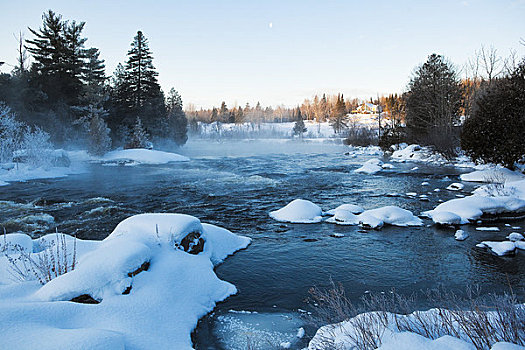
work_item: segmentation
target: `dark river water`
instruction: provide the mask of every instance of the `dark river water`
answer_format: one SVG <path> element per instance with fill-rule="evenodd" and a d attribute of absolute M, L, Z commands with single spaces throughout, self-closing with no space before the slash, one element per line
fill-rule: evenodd
<path fill-rule="evenodd" d="M 149 212 L 173 212 L 189 214 L 253 239 L 251 246 L 230 257 L 215 270 L 219 277 L 236 285 L 240 293 L 219 304 L 213 314 L 202 320 L 194 336 L 196 349 L 214 349 L 222 347 L 213 335 L 215 318 L 229 309 L 286 313 L 308 308 L 305 301 L 311 286 L 328 286 L 330 280 L 343 283 L 350 298 L 355 301 L 367 291 L 388 291 L 394 288 L 402 294 L 440 286 L 462 292 L 467 285 L 479 284 L 485 293 L 508 291 L 508 284 L 523 299 L 525 261 L 524 254 L 506 258 L 497 257 L 474 246 L 481 241 L 489 239 L 501 240 L 513 230 L 503 222 L 492 225 L 500 227 L 500 232 L 477 231 L 471 226 L 462 227 L 471 235 L 466 241 L 459 242 L 454 239 L 454 229 L 439 229 L 425 219 L 425 226 L 413 228 L 386 227 L 364 233 L 354 226 L 337 226 L 329 223 L 309 224 L 284 224 L 272 220 L 267 214 L 298 198 L 308 199 L 327 210 L 344 203 L 353 203 L 369 209 L 387 205 L 397 205 L 416 214 L 434 208 L 439 201 L 455 198 L 458 193 L 445 190 L 465 169 L 409 163 L 393 163 L 395 167 L 375 175 L 356 174 L 352 172 L 372 156 L 344 154 L 350 149 L 337 144 L 272 141 L 243 141 L 224 143 L 213 141 L 195 141 L 187 144 L 180 152 L 189 156 L 192 161 L 165 165 L 121 166 L 90 165 L 86 173 L 59 179 L 37 180 L 0 187 L 0 222 L 10 232 L 21 230 L 36 236 L 57 230 L 85 239 L 104 239 L 121 220 L 133 214 Z M 410 192 L 428 195 L 429 201 L 420 201 L 418 197 L 406 196 Z M 468 194 L 475 186 L 467 183 L 463 194 Z M 525 221 L 514 221 L 511 226 L 525 226 Z M 334 232 L 344 234 L 342 238 L 331 237 Z"/>

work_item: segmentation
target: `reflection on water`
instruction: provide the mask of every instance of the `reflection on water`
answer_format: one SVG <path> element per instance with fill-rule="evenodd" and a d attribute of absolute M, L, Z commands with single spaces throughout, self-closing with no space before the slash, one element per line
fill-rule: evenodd
<path fill-rule="evenodd" d="M 216 348 L 210 340 L 215 318 L 230 309 L 266 312 L 294 312 L 304 308 L 308 290 L 312 285 L 327 286 L 330 278 L 344 284 L 350 297 L 356 301 L 366 291 L 385 291 L 394 288 L 403 294 L 440 285 L 462 291 L 466 285 L 480 283 L 485 291 L 505 291 L 509 282 L 521 298 L 525 284 L 521 277 L 525 271 L 523 254 L 510 258 L 499 258 L 474 246 L 482 240 L 492 239 L 501 240 L 513 230 L 501 223 L 499 232 L 484 232 L 465 227 L 470 236 L 465 242 L 454 241 L 454 229 L 440 229 L 433 226 L 410 228 L 386 227 L 379 231 L 359 232 L 358 227 L 327 224 L 298 225 L 278 223 L 269 218 L 268 212 L 280 208 L 297 197 L 311 200 L 327 210 L 344 203 L 356 203 L 368 209 L 386 205 L 397 205 L 416 213 L 433 208 L 441 201 L 453 198 L 459 193 L 443 190 L 452 182 L 456 181 L 460 170 L 449 167 L 435 167 L 418 164 L 419 169 L 412 171 L 414 164 L 393 163 L 395 167 L 372 177 L 353 173 L 370 155 L 345 156 L 348 149 L 338 144 L 283 142 L 242 142 L 221 143 L 200 141 L 189 144 L 181 151 L 192 158 L 191 162 L 169 164 L 160 166 L 108 167 L 92 164 L 89 173 L 55 180 L 41 180 L 0 187 L 0 222 L 10 232 L 20 230 L 37 235 L 57 229 L 83 238 L 102 239 L 123 219 L 133 214 L 147 212 L 175 212 L 193 215 L 204 221 L 222 226 L 253 239 L 251 246 L 229 258 L 217 270 L 218 276 L 236 285 L 240 292 L 219 305 L 214 316 L 203 321 L 195 337 L 199 349 Z M 428 201 L 419 201 L 420 194 L 427 194 Z M 467 194 L 473 187 L 467 184 L 463 194 Z M 519 221 L 512 224 L 525 227 L 525 221 Z M 343 238 L 331 237 L 332 233 L 341 233 Z M 417 196 L 407 196 L 408 192 L 416 192 Z"/>

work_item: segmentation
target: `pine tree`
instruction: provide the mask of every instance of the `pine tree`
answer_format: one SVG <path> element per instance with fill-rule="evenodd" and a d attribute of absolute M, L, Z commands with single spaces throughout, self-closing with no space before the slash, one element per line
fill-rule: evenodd
<path fill-rule="evenodd" d="M 38 31 L 29 28 L 30 32 L 37 38 L 25 41 L 29 44 L 27 49 L 33 55 L 34 61 L 32 71 L 36 78 L 36 82 L 47 96 L 48 103 L 52 104 L 61 103 L 71 106 L 77 105 L 82 87 L 82 75 L 84 68 L 84 59 L 85 51 L 83 47 L 86 39 L 81 36 L 85 23 L 63 21 L 61 16 L 50 10 L 43 15 L 43 26 Z"/>
<path fill-rule="evenodd" d="M 86 61 L 85 68 L 83 74 L 84 90 L 84 94 L 83 98 L 87 103 L 92 104 L 101 105 L 105 100 L 105 81 L 106 81 L 104 60 L 99 59 L 99 50 L 95 48 L 91 48 L 85 51 Z"/>
<path fill-rule="evenodd" d="M 141 120 L 138 116 L 129 136 L 129 142 L 123 147 L 127 149 L 144 148 L 149 148 L 150 144 L 148 139 L 148 135 L 143 126 Z"/>
<path fill-rule="evenodd" d="M 330 124 L 333 128 L 335 133 L 341 133 L 344 129 L 348 128 L 347 121 L 346 107 L 343 96 L 342 94 L 337 96 L 336 104 L 330 116 Z"/>
<path fill-rule="evenodd" d="M 164 95 L 157 80 L 158 73 L 156 72 L 152 62 L 153 58 L 146 39 L 141 31 L 138 31 L 131 44 L 131 48 L 128 52 L 128 60 L 125 66 L 125 83 L 123 86 L 127 104 L 128 114 L 130 117 L 139 116 L 143 119 L 145 127 L 152 133 L 152 136 L 164 136 L 166 116 L 166 108 L 164 102 Z"/>
<path fill-rule="evenodd" d="M 242 124 L 244 121 L 244 113 L 242 107 L 239 106 L 236 115 L 235 113 L 235 118 L 234 122 L 237 124 Z"/>
<path fill-rule="evenodd" d="M 297 107 L 296 120 L 296 121 L 293 128 L 293 134 L 299 136 L 302 140 L 303 135 L 307 130 L 299 107 Z"/>
<path fill-rule="evenodd" d="M 182 99 L 179 93 L 173 88 L 171 88 L 167 99 L 167 107 L 168 113 L 167 117 L 168 121 L 168 134 L 169 138 L 179 145 L 185 144 L 187 140 L 187 135 L 188 121 L 185 113 L 183 109 L 183 104 Z"/>
<path fill-rule="evenodd" d="M 92 106 L 91 106 L 88 116 L 89 120 L 89 153 L 95 155 L 102 155 L 110 149 L 111 145 L 111 139 L 109 135 L 110 131 L 102 117 L 103 111 Z"/>
<path fill-rule="evenodd" d="M 452 137 L 452 128 L 459 120 L 459 113 L 462 101 L 462 93 L 460 87 L 459 81 L 452 65 L 445 60 L 443 56 L 435 54 L 431 54 L 425 63 L 418 68 L 408 85 L 408 92 L 406 96 L 406 125 L 411 134 L 414 142 L 428 143 L 434 141 L 432 137 L 437 134 L 441 137 Z"/>

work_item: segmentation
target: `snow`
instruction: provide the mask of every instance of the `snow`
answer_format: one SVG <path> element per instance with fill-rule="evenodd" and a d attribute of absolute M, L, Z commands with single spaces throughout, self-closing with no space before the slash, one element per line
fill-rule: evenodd
<path fill-rule="evenodd" d="M 463 189 L 464 189 L 464 185 L 460 183 L 452 183 L 445 189 L 453 191 L 459 191 Z"/>
<path fill-rule="evenodd" d="M 499 231 L 499 228 L 497 227 L 476 227 L 476 230 L 479 231 Z"/>
<path fill-rule="evenodd" d="M 478 170 L 473 172 L 460 175 L 460 179 L 463 181 L 477 182 L 494 183 L 494 182 L 499 183 L 513 182 L 515 181 L 524 180 L 525 176 L 518 171 L 513 171 L 506 168 L 499 167 L 489 168 L 491 169 Z"/>
<path fill-rule="evenodd" d="M 455 239 L 459 241 L 461 241 L 465 240 L 470 236 L 465 231 L 461 230 L 457 230 L 455 234 Z"/>
<path fill-rule="evenodd" d="M 515 242 L 517 241 L 521 241 L 525 239 L 525 238 L 522 234 L 514 232 L 510 234 L 505 238 L 507 238 L 511 241 Z"/>
<path fill-rule="evenodd" d="M 357 173 L 374 174 L 382 170 L 383 169 L 382 165 L 384 165 L 382 161 L 376 158 L 372 158 L 366 162 L 359 168 L 354 171 Z"/>
<path fill-rule="evenodd" d="M 414 144 L 410 145 L 400 144 L 394 152 L 392 153 L 391 158 L 394 161 L 398 162 L 415 161 L 424 162 L 443 163 L 447 162 L 445 158 L 440 155 L 433 152 L 429 148 Z"/>
<path fill-rule="evenodd" d="M 461 219 L 460 224 L 466 224 L 477 220 L 484 214 L 495 214 L 519 212 L 525 211 L 525 201 L 518 198 L 507 196 L 495 197 L 473 196 L 466 196 L 468 197 L 453 199 L 438 205 L 435 209 L 424 212 L 422 214 L 432 219 L 434 222 L 444 224 L 456 224 L 458 215 Z M 452 219 L 448 222 L 444 222 L 444 217 L 448 215 Z M 456 215 L 450 215 L 451 213 Z"/>
<path fill-rule="evenodd" d="M 180 214 L 142 214 L 125 220 L 104 241 L 90 241 L 76 240 L 78 262 L 76 269 L 52 280 L 43 286 L 35 281 L 16 283 L 6 278 L 9 263 L 5 257 L 0 258 L 0 324 L 9 324 L 9 332 L 4 332 L 0 338 L 0 348 L 35 349 L 166 349 L 192 349 L 190 335 L 199 318 L 211 311 L 216 303 L 235 293 L 235 286 L 218 278 L 214 272 L 214 264 L 220 263 L 226 256 L 247 246 L 250 240 L 213 225 L 203 224 L 196 218 Z M 186 232 L 199 229 L 205 241 L 203 251 L 199 254 L 189 254 L 180 249 L 175 249 L 173 244 Z M 103 301 L 97 305 L 66 302 L 81 292 Z M 47 247 L 43 242 L 60 239 L 58 235 L 53 234 L 32 242 L 34 254 L 43 254 L 37 250 Z M 24 241 L 28 246 L 28 240 L 19 236 L 6 235 L 10 241 Z M 68 253 L 72 251 L 73 237 L 66 236 Z M 136 270 L 146 261 L 150 262 L 149 269 L 142 271 Z M 131 286 L 129 293 L 123 296 L 122 292 Z"/>
<path fill-rule="evenodd" d="M 297 223 L 317 223 L 322 221 L 322 217 L 323 213 L 319 206 L 307 200 L 299 199 L 295 199 L 284 207 L 278 210 L 269 213 L 270 217 L 278 221 L 284 222 Z"/>
<path fill-rule="evenodd" d="M 504 241 L 500 242 L 490 241 L 483 241 L 476 246 L 481 247 L 488 248 L 498 256 L 511 255 L 515 253 L 516 249 L 520 249 L 521 245 L 515 244 L 520 242 Z"/>
<path fill-rule="evenodd" d="M 356 215 L 349 211 L 342 209 L 335 209 L 334 216 L 326 220 L 326 222 L 335 223 L 341 225 L 359 225 L 375 229 L 381 228 L 385 224 L 404 227 L 409 226 L 422 226 L 422 220 L 414 216 L 410 211 L 394 206 L 387 206 L 365 211 L 358 215 Z"/>
<path fill-rule="evenodd" d="M 355 325 L 367 324 L 369 320 L 373 317 L 385 317 L 388 323 L 386 327 L 380 322 L 372 323 L 374 328 L 372 334 L 379 334 L 379 339 L 374 339 L 379 346 L 377 350 L 418 350 L 422 349 L 437 350 L 475 350 L 474 345 L 470 343 L 468 337 L 461 339 L 449 335 L 445 335 L 435 339 L 428 338 L 416 333 L 406 331 L 400 332 L 395 325 L 394 314 L 386 313 L 385 315 L 377 316 L 375 312 L 367 312 L 369 313 L 360 314 L 351 319 L 339 323 L 326 325 L 318 329 L 315 335 L 308 344 L 307 350 L 336 349 L 343 349 L 348 350 L 357 348 L 357 344 L 352 340 L 360 337 Z M 419 322 L 414 320 L 415 317 L 433 319 L 439 310 L 433 309 L 426 311 L 419 311 L 417 316 L 414 314 L 400 315 L 396 317 L 412 319 L 413 324 Z M 499 342 L 492 345 L 491 350 L 506 350 L 523 349 L 523 347 L 514 344 Z"/>
<path fill-rule="evenodd" d="M 350 212 L 354 214 L 359 214 L 363 212 L 364 210 L 361 206 L 353 204 L 343 204 L 334 209 L 332 209 L 326 212 L 326 214 L 331 215 L 335 215 L 336 211 L 341 210 L 349 211 Z"/>
<path fill-rule="evenodd" d="M 462 220 L 460 216 L 454 213 L 446 211 L 437 211 L 432 217 L 433 221 L 437 224 L 444 225 L 457 225 L 461 224 Z"/>
<path fill-rule="evenodd" d="M 145 149 L 127 149 L 123 150 L 118 150 L 109 152 L 99 159 L 104 162 L 133 162 L 139 164 L 164 164 L 172 162 L 189 161 L 189 158 L 175 153 Z"/>

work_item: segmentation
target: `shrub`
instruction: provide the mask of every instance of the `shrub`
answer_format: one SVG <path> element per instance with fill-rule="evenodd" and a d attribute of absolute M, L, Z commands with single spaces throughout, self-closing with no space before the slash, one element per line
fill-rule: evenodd
<path fill-rule="evenodd" d="M 27 127 L 23 133 L 21 153 L 25 162 L 35 167 L 48 166 L 52 163 L 52 149 L 53 147 L 50 141 L 50 135 L 38 127 L 33 128 Z"/>
<path fill-rule="evenodd" d="M 346 139 L 343 141 L 345 145 L 363 146 L 363 147 L 377 144 L 377 134 L 374 129 L 366 128 L 351 128 L 348 132 Z"/>
<path fill-rule="evenodd" d="M 314 320 L 318 324 L 330 324 L 347 321 L 346 325 L 333 328 L 316 346 L 320 349 L 331 349 L 336 347 L 331 336 L 343 329 L 343 333 L 356 349 L 363 350 L 375 349 L 380 346 L 383 333 L 388 328 L 402 332 L 412 332 L 431 339 L 435 339 L 447 335 L 462 339 L 473 344 L 476 349 L 490 349 L 495 342 L 508 342 L 525 346 L 525 305 L 519 303 L 512 291 L 501 295 L 490 294 L 481 298 L 480 288 L 467 288 L 466 297 L 461 297 L 454 293 L 440 289 L 425 291 L 426 302 L 437 306 L 427 311 L 414 311 L 416 306 L 414 295 L 407 297 L 392 291 L 388 293 L 372 293 L 362 298 L 359 304 L 352 303 L 345 295 L 344 288 L 331 282 L 331 289 L 322 289 L 315 287 L 310 290 L 311 301 L 315 308 Z"/>
<path fill-rule="evenodd" d="M 19 245 L 8 245 L 4 228 L 4 239 L 3 252 L 8 261 L 11 275 L 17 280 L 23 281 L 36 280 L 43 285 L 55 278 L 59 276 L 75 269 L 76 265 L 76 237 L 73 242 L 73 252 L 69 251 L 66 235 L 57 233 L 55 239 L 48 242 L 44 239 L 41 239 L 41 246 L 42 250 L 38 253 L 28 252 Z"/>
<path fill-rule="evenodd" d="M 14 115 L 11 111 L 9 107 L 3 104 L 0 104 L 0 163 L 11 162 L 13 158 L 15 151 L 20 148 L 21 138 L 21 133 L 22 123 L 16 121 Z"/>

